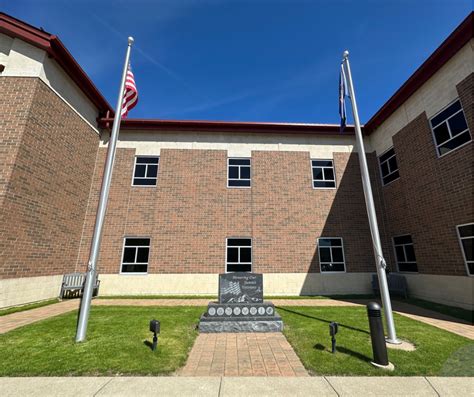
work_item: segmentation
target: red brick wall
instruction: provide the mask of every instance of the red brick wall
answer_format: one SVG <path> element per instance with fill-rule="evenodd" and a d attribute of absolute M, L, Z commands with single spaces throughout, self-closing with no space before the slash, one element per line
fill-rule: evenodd
<path fill-rule="evenodd" d="M 467 275 L 456 232 L 456 226 L 473 221 L 473 181 L 474 171 L 472 142 L 438 159 L 427 115 L 423 112 L 394 136 L 393 141 L 399 167 L 400 178 L 383 188 L 379 178 L 378 187 L 383 193 L 383 204 L 385 211 L 385 222 L 387 234 L 386 245 L 393 247 L 390 238 L 404 234 L 412 234 L 418 266 L 419 273 L 454 275 Z M 472 95 L 473 82 L 473 74 L 457 86 L 471 133 L 473 135 Z M 392 247 L 390 248 L 391 269 L 396 269 Z"/>
<path fill-rule="evenodd" d="M 13 78 L 4 78 L 0 77 L 0 91 L 2 94 L 0 97 L 0 209 L 6 196 L 11 175 L 28 117 L 32 101 L 34 96 L 35 86 L 31 83 L 29 79 Z M 3 230 L 6 226 L 4 222 L 0 222 L 0 228 Z M 6 214 L 2 211 L 0 217 Z"/>
<path fill-rule="evenodd" d="M 0 145 L 2 206 L 0 216 L 0 278 L 10 278 L 52 275 L 73 271 L 75 267 L 98 145 L 98 135 L 48 87 L 38 78 L 24 78 L 0 77 L 1 92 Z"/>
<path fill-rule="evenodd" d="M 334 153 L 338 190 L 316 190 L 312 188 L 310 158 L 308 152 L 284 152 L 256 151 L 252 153 L 252 187 L 248 189 L 227 188 L 227 152 L 218 150 L 161 150 L 160 167 L 157 187 L 131 187 L 134 159 L 134 149 L 118 148 L 115 164 L 99 262 L 99 272 L 117 274 L 120 270 L 123 236 L 151 236 L 150 273 L 217 273 L 225 271 L 225 237 L 253 237 L 254 272 L 320 272 L 315 240 L 320 236 L 343 237 L 348 271 L 374 271 L 373 258 L 362 190 L 357 156 L 344 153 Z M 86 266 L 106 152 L 100 149 L 86 221 L 77 270 L 83 270 Z"/>
<path fill-rule="evenodd" d="M 343 238 L 347 271 L 369 271 L 373 269 L 372 253 L 357 156 L 343 153 L 334 153 L 334 160 L 337 183 L 337 189 L 316 190 L 312 188 L 310 159 L 308 152 L 265 152 L 252 152 L 253 168 L 253 185 L 252 190 L 254 214 L 253 230 L 255 250 L 255 272 L 319 272 L 319 260 L 316 248 L 316 239 L 321 236 Z"/>
<path fill-rule="evenodd" d="M 334 190 L 313 190 L 311 184 L 310 158 L 308 152 L 284 152 L 256 151 L 252 153 L 252 189 L 230 189 L 226 188 L 227 152 L 215 150 L 161 150 L 158 187 L 131 187 L 135 149 L 118 149 L 103 238 L 99 269 L 103 273 L 119 273 L 124 236 L 150 236 L 152 240 L 149 273 L 216 273 L 225 271 L 225 237 L 244 236 L 253 237 L 254 272 L 320 272 L 315 240 L 320 236 L 343 237 L 348 272 L 374 271 L 373 257 L 360 178 L 357 154 L 334 153 L 338 189 Z M 85 269 L 95 216 L 106 151 L 101 148 L 97 154 L 98 138 L 94 131 L 38 78 L 0 78 L 2 116 L 0 120 L 0 201 L 2 205 L 0 228 L 0 277 L 5 278 L 56 274 Z M 373 172 L 373 184 L 384 247 L 392 267 L 394 262 L 391 237 L 407 233 L 413 236 L 420 273 L 465 275 L 465 269 L 456 235 L 456 225 L 472 221 L 473 170 L 472 143 L 441 158 L 437 158 L 426 114 L 422 114 L 393 137 L 401 178 L 386 187 L 381 186 L 374 155 L 368 156 Z M 472 132 L 472 75 L 457 87 Z"/>

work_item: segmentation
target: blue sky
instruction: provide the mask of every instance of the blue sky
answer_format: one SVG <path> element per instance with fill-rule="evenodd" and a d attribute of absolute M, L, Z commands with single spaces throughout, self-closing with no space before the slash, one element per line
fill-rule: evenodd
<path fill-rule="evenodd" d="M 422 0 L 334 1 L 248 0 L 244 1 L 216 0 L 117 0 L 113 1 L 47 0 L 0 0 L 0 10 L 59 36 L 110 103 L 114 107 L 123 62 L 127 36 L 133 35 L 136 43 L 132 53 L 132 64 L 139 92 L 139 103 L 128 117 L 135 118 L 189 119 L 326 123 L 338 123 L 338 77 L 341 54 L 345 48 L 349 50 L 361 121 L 365 123 L 472 10 L 472 2 L 463 0 Z"/>

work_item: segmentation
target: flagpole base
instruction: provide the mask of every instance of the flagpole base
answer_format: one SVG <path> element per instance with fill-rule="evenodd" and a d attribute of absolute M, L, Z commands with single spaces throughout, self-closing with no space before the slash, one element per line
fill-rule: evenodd
<path fill-rule="evenodd" d="M 398 345 L 402 344 L 402 341 L 397 338 L 396 339 L 386 338 L 386 343 Z"/>
<path fill-rule="evenodd" d="M 393 364 L 389 362 L 388 365 L 382 365 L 371 361 L 370 363 L 375 367 L 379 369 L 385 370 L 388 371 L 394 371 L 395 368 Z"/>

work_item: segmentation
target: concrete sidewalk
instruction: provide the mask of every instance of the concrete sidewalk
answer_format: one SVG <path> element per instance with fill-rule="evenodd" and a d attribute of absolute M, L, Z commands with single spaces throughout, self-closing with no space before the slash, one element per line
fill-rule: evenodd
<path fill-rule="evenodd" d="M 0 378 L 0 393 L 1 397 L 18 396 L 52 397 L 83 396 L 139 396 L 154 395 L 176 397 L 193 396 L 217 397 L 226 396 L 264 397 L 313 396 L 404 396 L 474 396 L 474 378 L 406 377 L 331 377 L 275 378 L 221 377 L 101 377 L 41 377 L 39 378 Z"/>

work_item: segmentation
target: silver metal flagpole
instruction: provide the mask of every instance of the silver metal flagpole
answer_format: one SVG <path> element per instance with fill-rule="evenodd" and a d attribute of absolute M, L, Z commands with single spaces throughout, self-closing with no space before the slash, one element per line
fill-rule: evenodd
<path fill-rule="evenodd" d="M 76 342 L 81 342 L 85 340 L 93 290 L 93 285 L 95 280 L 97 263 L 100 249 L 101 237 L 106 211 L 115 156 L 117 139 L 118 137 L 121 119 L 121 112 L 123 101 L 126 77 L 128 68 L 131 49 L 134 39 L 129 36 L 124 66 L 122 76 L 111 135 L 110 139 L 99 201 L 93 237 L 91 245 L 86 278 L 83 296 L 81 303 L 80 312 L 76 335 Z"/>
<path fill-rule="evenodd" d="M 372 191 L 362 135 L 358 113 L 349 60 L 349 53 L 346 49 L 343 54 L 343 64 L 345 65 L 349 91 L 351 101 L 356 133 L 356 137 L 363 187 L 370 227 L 376 261 L 376 265 L 381 295 L 387 326 L 387 332 L 388 334 L 387 343 L 400 344 L 401 342 L 397 339 L 387 281 L 385 269 L 386 263 L 383 254 Z"/>

